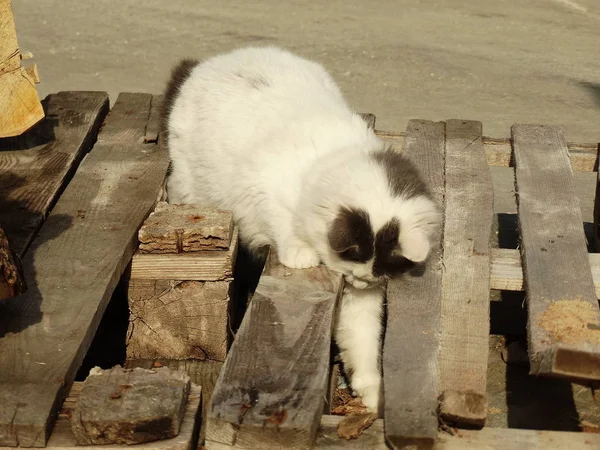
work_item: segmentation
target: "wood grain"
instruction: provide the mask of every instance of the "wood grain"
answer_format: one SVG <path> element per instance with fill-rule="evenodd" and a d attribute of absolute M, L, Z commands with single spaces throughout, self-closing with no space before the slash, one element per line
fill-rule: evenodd
<path fill-rule="evenodd" d="M 155 205 L 157 195 L 168 166 L 167 153 L 162 146 L 142 143 L 152 96 L 144 94 L 120 94 L 92 152 L 88 155 L 56 204 L 27 254 L 23 264 L 29 289 L 18 301 L 3 304 L 0 316 L 0 437 L 2 445 L 36 447 L 45 446 L 57 410 L 73 381 L 77 370 L 89 346 L 108 301 L 133 253 L 138 228 Z"/>
<path fill-rule="evenodd" d="M 22 257 L 45 218 L 75 171 L 81 160 L 94 143 L 100 126 L 109 110 L 108 94 L 101 92 L 61 92 L 47 96 L 43 102 L 46 117 L 41 123 L 19 137 L 0 140 L 0 224 L 4 229 L 16 253 Z"/>
<path fill-rule="evenodd" d="M 145 254 L 136 252 L 132 260 L 130 276 L 132 280 L 150 280 L 165 279 L 199 281 L 230 281 L 233 277 L 233 269 L 237 255 L 238 247 L 238 232 L 234 229 L 228 251 L 203 251 L 191 253 L 169 254 Z"/>
<path fill-rule="evenodd" d="M 128 295 L 130 314 L 127 338 L 127 359 L 163 358 L 168 359 L 191 359 L 225 361 L 231 336 L 229 319 L 230 301 L 230 281 L 209 282 L 168 280 L 129 280 Z"/>
<path fill-rule="evenodd" d="M 591 450 L 600 448 L 600 435 L 588 433 L 492 428 L 484 428 L 480 430 L 458 430 L 454 436 L 443 432 L 438 433 L 438 442 L 435 450 Z M 324 415 L 321 420 L 321 425 L 314 450 L 388 450 L 384 437 L 384 424 L 382 419 L 376 420 L 359 438 L 350 441 L 339 439 L 336 430 L 339 423 L 343 418 L 339 416 L 328 416 Z"/>
<path fill-rule="evenodd" d="M 341 293 L 341 277 L 322 266 L 304 270 L 289 269 L 277 264 L 271 264 L 261 279 L 237 334 L 215 388 L 209 413 L 206 434 L 207 448 L 217 448 L 222 445 L 237 448 L 259 448 L 264 450 L 278 448 L 310 448 L 314 440 L 323 409 L 330 365 L 330 352 L 333 316 L 337 298 Z"/>
<path fill-rule="evenodd" d="M 416 448 L 432 448 L 436 440 L 438 423 L 437 414 L 439 390 L 439 374 L 438 357 L 440 346 L 440 320 L 442 273 L 440 261 L 442 254 L 440 238 L 432 247 L 432 253 L 421 277 L 406 276 L 390 280 L 387 289 L 387 301 L 388 315 L 383 352 L 385 437 L 391 448 L 401 448 L 412 445 Z M 438 203 L 443 206 L 444 190 L 445 123 L 411 120 L 408 125 L 403 151 L 416 164 Z"/>
<path fill-rule="evenodd" d="M 528 329 L 530 368 L 531 374 L 542 375 L 565 376 L 579 379 L 591 379 L 600 380 L 600 311 L 592 277 L 580 210 L 574 187 L 566 142 L 560 128 L 551 126 L 515 125 L 511 129 L 514 144 L 516 181 L 522 256 L 528 307 Z"/>
<path fill-rule="evenodd" d="M 161 124 L 161 109 L 164 97 L 163 95 L 154 95 L 152 99 L 150 114 L 149 119 L 147 123 L 146 128 L 144 139 L 144 143 L 154 143 L 158 142 Z"/>
<path fill-rule="evenodd" d="M 445 193 L 445 213 L 443 247 L 444 272 L 442 286 L 440 376 L 442 395 L 440 406 L 440 413 L 444 420 L 458 424 L 483 426 L 487 415 L 487 400 L 486 391 L 489 337 L 490 277 L 490 252 L 489 245 L 493 216 L 493 185 L 483 146 L 482 135 L 482 123 L 473 121 L 447 120 L 446 126 Z"/>
<path fill-rule="evenodd" d="M 197 442 L 196 433 L 201 419 L 199 415 L 201 398 L 203 393 L 201 386 L 192 384 L 188 397 L 187 404 L 181 424 L 179 434 L 174 438 L 139 444 L 132 448 L 143 450 L 195 450 Z M 77 381 L 73 386 L 62 406 L 53 432 L 46 446 L 47 450 L 92 450 L 115 449 L 124 449 L 123 445 L 100 445 L 82 446 L 77 444 L 71 430 L 70 418 L 77 403 L 79 394 L 83 383 Z M 14 449 L 14 447 L 0 447 L 0 450 Z"/>
<path fill-rule="evenodd" d="M 571 166 L 574 171 L 580 171 L 591 172 L 598 171 L 598 157 L 600 144 L 596 143 L 575 143 L 569 142 L 567 144 Z M 489 166 L 514 167 L 511 143 L 509 139 L 500 139 L 483 136 L 483 142 L 487 160 Z M 405 133 L 399 133 L 380 130 L 376 130 L 376 135 L 397 148 L 401 149 L 405 137 Z"/>
<path fill-rule="evenodd" d="M 31 70 L 21 67 L 21 55 L 19 51 L 15 26 L 10 0 L 0 0 L 0 54 L 0 138 L 17 136 L 24 132 L 44 118 L 44 112 L 34 83 L 40 83 L 35 67 Z"/>

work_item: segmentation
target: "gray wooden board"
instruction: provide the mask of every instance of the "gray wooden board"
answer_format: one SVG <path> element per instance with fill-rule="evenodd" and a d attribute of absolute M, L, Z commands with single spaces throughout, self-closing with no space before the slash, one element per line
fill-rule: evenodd
<path fill-rule="evenodd" d="M 14 138 L 0 139 L 0 225 L 6 233 L 15 252 L 20 256 L 24 254 L 49 211 L 72 175 L 84 155 L 94 143 L 100 126 L 108 111 L 109 103 L 107 94 L 103 92 L 60 92 L 46 97 L 43 103 L 46 116 L 44 120 L 22 135 Z"/>
<path fill-rule="evenodd" d="M 161 112 L 163 100 L 164 95 L 154 95 L 152 99 L 150 114 L 146 127 L 144 139 L 144 142 L 149 143 L 154 143 L 158 142 L 160 132 L 161 122 Z"/>
<path fill-rule="evenodd" d="M 446 124 L 445 195 L 445 214 L 443 248 L 444 269 L 442 287 L 441 322 L 440 381 L 443 394 L 440 410 L 443 417 L 459 424 L 483 426 L 487 413 L 486 389 L 489 333 L 490 251 L 489 245 L 493 216 L 493 185 L 483 146 L 481 121 L 448 120 Z"/>
<path fill-rule="evenodd" d="M 133 253 L 138 228 L 154 206 L 168 166 L 168 157 L 163 146 L 142 143 L 149 112 L 151 96 L 146 94 L 120 94 L 93 150 L 89 153 L 42 227 L 27 254 L 23 264 L 29 289 L 23 296 L 1 305 L 0 324 L 0 445 L 45 446 L 58 407 L 71 386 L 78 368 L 89 346 L 111 294 Z"/>
<path fill-rule="evenodd" d="M 439 389 L 439 376 L 438 357 L 440 342 L 440 321 L 442 268 L 440 261 L 442 255 L 441 242 L 433 244 L 431 255 L 420 278 L 408 275 L 388 281 L 387 298 L 388 318 L 383 353 L 385 434 L 388 444 L 395 448 L 411 445 L 421 448 L 431 448 L 436 440 L 438 423 L 437 412 Z M 445 123 L 417 120 L 411 120 L 408 124 L 403 151 L 417 166 L 439 204 L 443 205 L 444 191 L 444 159 Z"/>
<path fill-rule="evenodd" d="M 528 327 L 530 370 L 532 374 L 562 376 L 580 379 L 600 379 L 600 314 L 590 267 L 580 208 L 575 192 L 566 141 L 560 128 L 551 126 L 513 125 L 512 130 L 515 159 L 515 169 L 522 256 L 528 307 Z"/>
<path fill-rule="evenodd" d="M 274 448 L 310 448 L 314 440 L 324 405 L 330 365 L 330 351 L 333 316 L 337 298 L 340 292 L 341 277 L 322 266 L 303 270 L 288 269 L 278 264 L 270 264 L 268 271 L 262 277 L 243 320 L 216 384 L 209 413 L 206 434 L 207 447 L 214 445 L 229 445 L 241 448 L 269 449 Z"/>

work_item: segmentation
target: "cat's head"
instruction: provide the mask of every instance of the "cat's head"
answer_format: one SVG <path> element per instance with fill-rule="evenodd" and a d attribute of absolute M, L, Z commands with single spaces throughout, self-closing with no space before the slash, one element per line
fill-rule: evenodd
<path fill-rule="evenodd" d="M 358 288 L 365 288 L 375 283 L 400 275 L 425 262 L 437 237 L 441 221 L 440 210 L 415 166 L 404 155 L 389 148 L 385 148 L 353 159 L 348 165 L 350 172 L 337 176 L 338 193 L 328 196 L 328 208 L 330 214 L 326 224 L 327 250 L 324 241 L 320 246 L 324 262 L 332 269 L 344 274 L 348 282 Z"/>
<path fill-rule="evenodd" d="M 347 281 L 357 288 L 366 288 L 387 278 L 398 276 L 425 262 L 429 256 L 432 244 L 432 234 L 438 214 L 435 204 L 426 196 L 409 199 L 404 206 L 404 214 L 391 215 L 380 227 L 374 228 L 369 212 L 365 209 L 342 206 L 329 228 L 327 237 L 330 249 L 327 259 L 327 266 L 344 274 Z M 412 209 L 418 216 L 411 217 Z"/>

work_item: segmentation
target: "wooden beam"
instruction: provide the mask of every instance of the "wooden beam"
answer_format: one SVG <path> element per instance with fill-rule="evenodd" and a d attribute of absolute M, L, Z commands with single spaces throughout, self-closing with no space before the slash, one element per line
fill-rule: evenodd
<path fill-rule="evenodd" d="M 174 438 L 161 440 L 135 445 L 135 447 L 114 445 L 97 445 L 83 446 L 77 444 L 71 428 L 71 418 L 74 410 L 77 405 L 79 395 L 82 389 L 83 382 L 75 382 L 72 387 L 60 410 L 53 433 L 48 441 L 46 449 L 51 450 L 105 450 L 110 449 L 114 450 L 119 448 L 126 449 L 134 448 L 138 450 L 187 450 L 196 449 L 197 441 L 197 430 L 201 419 L 199 413 L 203 390 L 200 386 L 192 384 L 189 393 L 184 414 L 178 435 Z M 13 447 L 0 447 L 0 450 L 13 450 Z"/>
<path fill-rule="evenodd" d="M 323 409 L 330 366 L 330 351 L 334 311 L 337 299 L 341 292 L 341 276 L 322 266 L 303 270 L 289 269 L 272 261 L 261 279 L 230 350 L 214 390 L 206 431 L 206 448 L 220 447 L 273 449 L 286 448 L 310 448 L 314 441 Z"/>
<path fill-rule="evenodd" d="M 35 84 L 40 82 L 35 65 L 28 69 L 21 67 L 21 55 L 19 51 L 13 14 L 10 0 L 0 0 L 0 51 L 0 138 L 18 136 L 30 128 L 44 118 L 44 111 L 40 103 Z"/>
<path fill-rule="evenodd" d="M 600 144 L 596 143 L 567 143 L 568 151 L 572 168 L 575 171 L 593 172 L 598 170 L 598 157 Z M 488 164 L 491 166 L 514 167 L 511 143 L 510 139 L 500 139 L 483 136 L 483 142 Z M 399 133 L 377 130 L 376 134 L 381 138 L 400 149 L 405 138 L 405 133 Z"/>
<path fill-rule="evenodd" d="M 490 289 L 490 252 L 489 243 L 493 218 L 493 185 L 483 146 L 481 122 L 457 120 L 447 120 L 446 125 L 445 189 L 445 217 L 443 241 L 443 255 L 444 267 L 442 287 L 441 322 L 440 378 L 442 394 L 440 402 L 440 414 L 445 421 L 463 425 L 483 426 L 487 415 L 487 371 L 488 365 Z"/>
<path fill-rule="evenodd" d="M 27 254 L 23 264 L 29 289 L 18 302 L 8 303 L 0 319 L 0 445 L 34 447 L 45 446 L 58 408 L 73 382 L 77 370 L 89 346 L 110 297 L 133 253 L 137 230 L 154 206 L 168 166 L 168 155 L 162 146 L 142 143 L 150 108 L 150 94 L 120 94 L 92 152 L 88 155 L 56 204 Z"/>
<path fill-rule="evenodd" d="M 406 276 L 388 281 L 387 293 L 388 317 L 383 349 L 384 405 L 385 433 L 387 442 L 395 449 L 413 445 L 417 448 L 433 448 L 437 434 L 438 422 L 437 416 L 439 389 L 439 376 L 438 357 L 440 345 L 440 325 L 442 268 L 440 262 L 442 255 L 440 238 L 434 246 L 423 275 L 419 277 Z M 417 166 L 439 204 L 444 205 L 444 146 L 445 124 L 441 122 L 410 120 L 408 126 L 403 150 Z"/>
<path fill-rule="evenodd" d="M 484 428 L 480 430 L 457 430 L 455 435 L 439 432 L 436 450 L 565 450 L 589 450 L 600 448 L 600 435 L 590 433 L 516 429 L 494 428 Z M 380 419 L 376 420 L 358 439 L 348 441 L 337 437 L 337 426 L 344 417 L 324 415 L 321 420 L 321 426 L 314 450 L 388 450 L 384 437 L 384 421 Z"/>
<path fill-rule="evenodd" d="M 590 268 L 585 236 L 582 227 L 582 217 L 575 191 L 566 142 L 560 128 L 551 126 L 513 125 L 512 130 L 516 167 L 515 172 L 521 241 L 521 250 L 527 290 L 530 373 L 538 375 L 563 376 L 586 380 L 600 380 L 600 311 Z"/>
<path fill-rule="evenodd" d="M 99 129 L 109 109 L 108 95 L 103 92 L 60 92 L 46 97 L 43 103 L 47 118 L 33 128 L 19 137 L 0 140 L 0 218 L 0 224 L 4 229 L 16 254 L 22 258 L 42 223 L 74 173 L 80 162 L 96 140 Z"/>

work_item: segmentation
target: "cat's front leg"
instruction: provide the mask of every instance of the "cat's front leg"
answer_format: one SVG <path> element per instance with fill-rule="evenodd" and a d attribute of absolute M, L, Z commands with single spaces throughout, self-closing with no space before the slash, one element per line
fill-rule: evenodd
<path fill-rule="evenodd" d="M 292 268 L 301 269 L 315 267 L 319 265 L 320 259 L 316 251 L 309 245 L 295 235 L 292 224 L 292 218 L 290 214 L 282 211 L 278 221 L 277 231 L 275 236 L 278 258 L 281 264 L 287 267 Z"/>
<path fill-rule="evenodd" d="M 366 289 L 358 289 L 346 284 L 335 330 L 335 339 L 340 351 L 346 373 L 350 373 L 350 382 L 353 389 L 361 398 L 364 405 L 372 412 L 378 412 L 381 386 L 380 356 L 381 348 L 382 321 L 384 290 L 383 286 L 377 286 Z"/>

